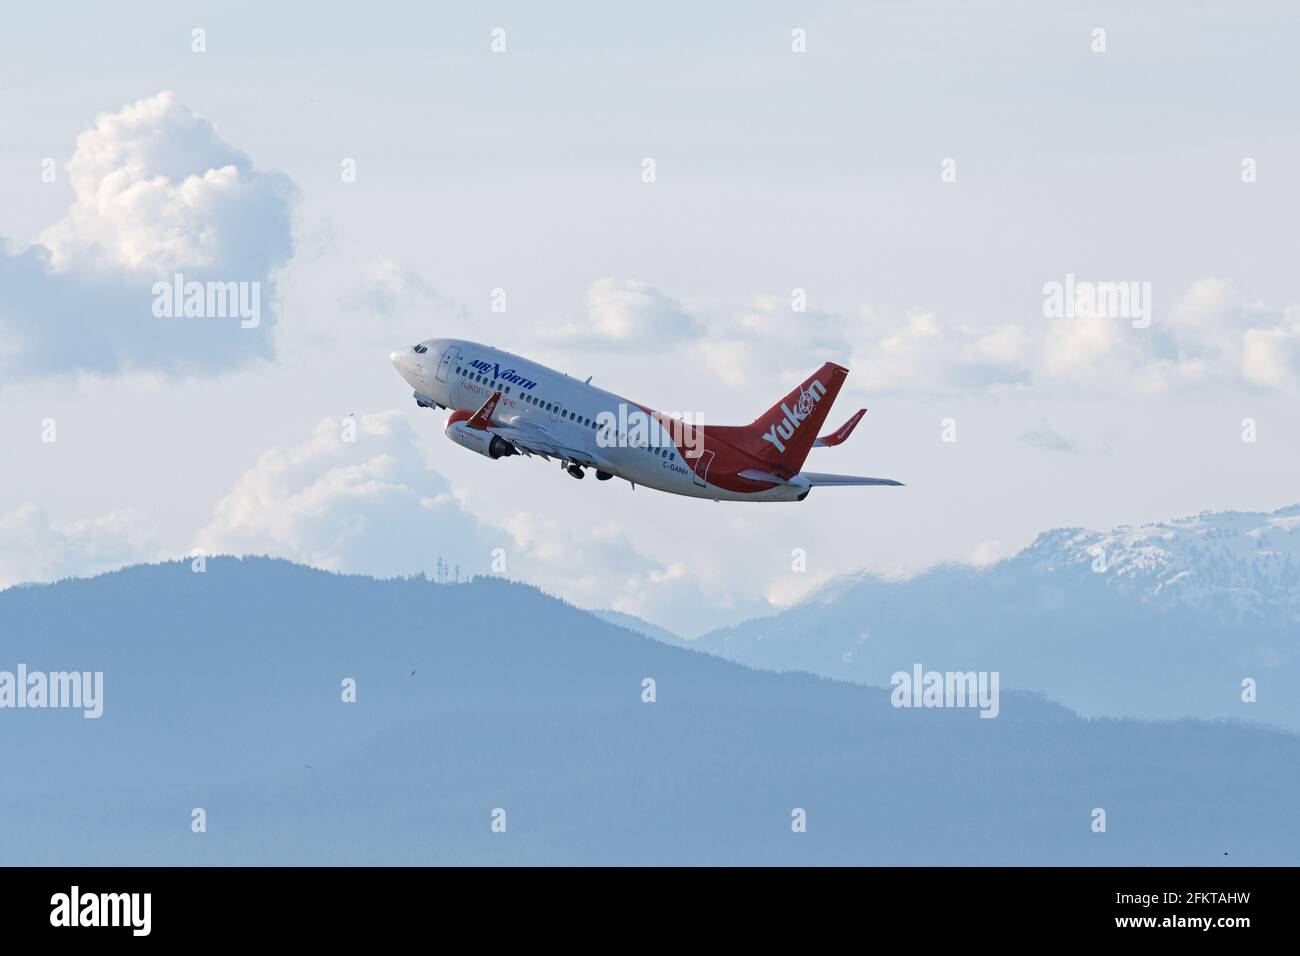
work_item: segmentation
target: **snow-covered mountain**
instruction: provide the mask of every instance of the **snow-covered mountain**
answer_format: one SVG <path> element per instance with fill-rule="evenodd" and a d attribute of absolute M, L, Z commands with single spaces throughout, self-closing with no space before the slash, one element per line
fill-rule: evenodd
<path fill-rule="evenodd" d="M 1224 512 L 1104 532 L 1072 528 L 1045 532 L 1017 556 L 984 569 L 948 564 L 898 583 L 863 574 L 839 579 L 784 613 L 705 634 L 688 646 L 753 665 L 780 670 L 796 669 L 880 686 L 917 662 L 940 669 L 1000 670 L 1004 686 L 1040 692 L 1089 716 L 1237 718 L 1300 727 L 1300 521 L 1300 504 L 1269 513 Z M 1244 681 L 1255 682 L 1256 701 L 1243 701 Z"/>
<path fill-rule="evenodd" d="M 1133 528 L 1124 525 L 1106 534 L 1076 528 L 1047 531 L 1014 560 L 1039 567 L 1045 572 L 1066 575 L 1073 573 L 1098 574 L 1119 593 L 1158 606 L 1176 605 L 1210 611 L 1237 620 L 1300 619 L 1300 504 L 1269 513 L 1237 512 L 1210 513 Z"/>

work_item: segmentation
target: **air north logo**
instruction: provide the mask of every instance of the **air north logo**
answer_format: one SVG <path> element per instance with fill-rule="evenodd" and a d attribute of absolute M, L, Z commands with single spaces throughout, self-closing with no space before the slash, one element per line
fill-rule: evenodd
<path fill-rule="evenodd" d="M 786 442 L 790 440 L 800 425 L 812 412 L 815 406 L 826 393 L 826 389 L 819 380 L 813 379 L 809 387 L 801 392 L 793 410 L 785 402 L 780 406 L 785 418 L 774 424 L 761 437 L 772 444 L 780 454 L 786 451 Z"/>
<path fill-rule="evenodd" d="M 513 369 L 502 370 L 498 363 L 492 363 L 482 360 L 475 360 L 469 363 L 469 367 L 473 368 L 483 373 L 492 379 L 515 384 L 522 389 L 530 390 L 534 388 L 537 383 L 520 375 Z"/>

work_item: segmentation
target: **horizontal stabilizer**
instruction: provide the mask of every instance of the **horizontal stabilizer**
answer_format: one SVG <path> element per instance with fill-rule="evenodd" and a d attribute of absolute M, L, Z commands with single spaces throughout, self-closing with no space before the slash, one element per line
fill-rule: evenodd
<path fill-rule="evenodd" d="M 814 443 L 814 447 L 830 447 L 838 445 L 845 441 L 850 435 L 867 410 L 863 408 L 858 410 L 847 422 L 838 429 L 827 435 L 818 437 Z"/>
<path fill-rule="evenodd" d="M 767 482 L 774 484 L 782 485 L 791 483 L 786 479 L 771 472 L 764 471 L 760 469 L 745 469 L 737 473 L 738 477 L 747 479 L 752 481 Z"/>
<path fill-rule="evenodd" d="M 892 479 L 816 473 L 800 472 L 799 477 L 806 479 L 811 486 L 840 486 L 863 485 L 903 486 L 903 483 Z"/>

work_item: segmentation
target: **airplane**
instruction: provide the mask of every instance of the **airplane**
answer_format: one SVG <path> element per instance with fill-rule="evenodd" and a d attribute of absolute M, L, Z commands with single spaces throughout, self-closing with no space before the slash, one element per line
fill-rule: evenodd
<path fill-rule="evenodd" d="M 517 455 L 557 459 L 571 477 L 581 479 L 590 468 L 600 481 L 618 476 L 633 484 L 679 495 L 721 501 L 803 501 L 814 487 L 858 485 L 901 486 L 896 480 L 800 471 L 811 448 L 843 444 L 867 410 L 861 408 L 838 430 L 816 437 L 849 370 L 829 361 L 748 426 L 699 425 L 627 400 L 612 393 L 506 351 L 461 339 L 430 339 L 389 355 L 420 407 L 450 409 L 444 432 L 455 443 L 494 460 Z"/>

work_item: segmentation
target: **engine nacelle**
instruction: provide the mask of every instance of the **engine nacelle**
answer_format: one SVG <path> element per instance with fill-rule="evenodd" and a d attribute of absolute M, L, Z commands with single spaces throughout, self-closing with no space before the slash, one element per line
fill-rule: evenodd
<path fill-rule="evenodd" d="M 495 459 L 518 454 L 514 446 L 504 439 L 485 430 L 470 427 L 465 423 L 470 414 L 462 412 L 452 416 L 446 427 L 446 435 L 456 443 L 470 450 L 490 458 Z M 457 417 L 464 414 L 465 418 Z"/>

